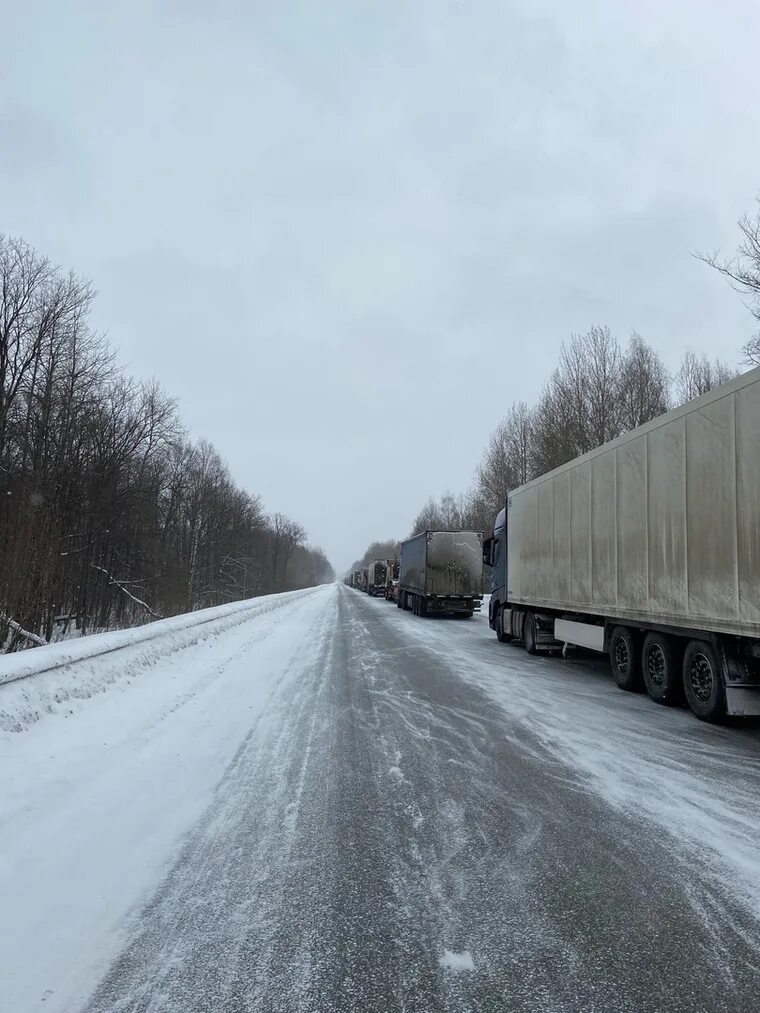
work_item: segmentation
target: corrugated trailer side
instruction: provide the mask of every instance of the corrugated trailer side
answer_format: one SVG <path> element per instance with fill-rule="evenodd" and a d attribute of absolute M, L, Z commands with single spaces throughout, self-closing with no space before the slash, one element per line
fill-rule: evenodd
<path fill-rule="evenodd" d="M 513 491 L 507 498 L 505 594 L 490 620 L 501 640 L 522 639 L 529 651 L 554 639 L 610 652 L 613 674 L 623 689 L 637 688 L 642 678 L 654 700 L 670 703 L 683 691 L 697 716 L 714 719 L 725 713 L 760 714 L 760 369 L 756 369 Z M 485 554 L 493 552 L 494 537 Z"/>
<path fill-rule="evenodd" d="M 516 490 L 509 494 L 507 519 L 509 602 L 637 620 L 653 620 L 685 627 L 760 638 L 760 369 L 754 371 Z"/>

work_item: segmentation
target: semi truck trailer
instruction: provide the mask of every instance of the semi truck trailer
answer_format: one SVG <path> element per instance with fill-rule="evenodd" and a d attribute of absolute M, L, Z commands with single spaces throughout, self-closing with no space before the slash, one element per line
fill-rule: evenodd
<path fill-rule="evenodd" d="M 493 567 L 489 623 L 500 641 L 520 640 L 529 654 L 548 647 L 573 645 L 608 654 L 614 679 L 622 690 L 646 690 L 656 703 L 675 704 L 684 698 L 697 718 L 717 722 L 727 715 L 760 715 L 760 368 L 738 378 L 510 492 L 484 547 L 484 561 Z"/>
<path fill-rule="evenodd" d="M 368 565 L 367 572 L 367 582 L 366 591 L 371 596 L 384 596 L 385 590 L 387 570 L 387 566 L 385 561 L 375 560 Z"/>
<path fill-rule="evenodd" d="M 482 601 L 482 569 L 483 535 L 478 531 L 438 531 L 428 530 L 402 542 L 400 554 L 398 606 L 403 609 L 410 609 L 417 615 L 445 614 L 471 617 Z"/>

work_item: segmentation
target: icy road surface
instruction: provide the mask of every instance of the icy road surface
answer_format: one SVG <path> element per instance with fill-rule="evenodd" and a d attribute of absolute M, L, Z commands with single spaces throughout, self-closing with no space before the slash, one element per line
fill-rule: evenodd
<path fill-rule="evenodd" d="M 510 1011 L 572 1013 L 757 1011 L 760 992 L 760 733 L 755 729 L 717 729 L 618 691 L 598 663 L 529 657 L 518 647 L 498 644 L 484 621 L 425 620 L 337 585 L 278 599 L 270 608 L 218 628 L 95 696 L 55 709 L 21 731 L 2 731 L 0 802 L 0 1006 L 11 1011 L 267 1011 Z"/>

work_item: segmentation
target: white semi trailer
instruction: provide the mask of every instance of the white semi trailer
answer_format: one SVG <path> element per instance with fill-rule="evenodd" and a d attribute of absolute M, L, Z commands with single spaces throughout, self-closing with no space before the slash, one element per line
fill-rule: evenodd
<path fill-rule="evenodd" d="M 484 560 L 493 566 L 489 622 L 501 641 L 521 640 L 530 654 L 548 645 L 569 644 L 609 653 L 613 676 L 623 690 L 645 688 L 657 703 L 674 703 L 684 696 L 698 718 L 716 721 L 727 715 L 760 715 L 760 368 L 748 373 L 511 492 L 484 547 Z"/>

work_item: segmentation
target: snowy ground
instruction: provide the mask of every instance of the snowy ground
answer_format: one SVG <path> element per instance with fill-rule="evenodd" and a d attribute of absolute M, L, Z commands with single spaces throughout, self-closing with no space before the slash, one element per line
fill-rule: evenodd
<path fill-rule="evenodd" d="M 0 678 L 24 674 L 25 680 L 0 686 L 0 822 L 0 1009 L 15 1013 L 36 1009 L 80 1010 L 92 986 L 124 943 L 128 912 L 141 902 L 170 866 L 183 835 L 201 818 L 224 772 L 283 680 L 297 678 L 298 657 L 325 605 L 318 594 L 299 592 L 256 600 L 252 607 L 210 610 L 212 622 L 195 613 L 191 623 L 180 618 L 140 629 L 104 635 L 0 660 Z"/>
<path fill-rule="evenodd" d="M 235 1011 L 518 1010 L 528 1013 L 756 1010 L 760 986 L 759 733 L 756 729 L 719 729 L 618 691 L 598 661 L 530 658 L 517 646 L 498 645 L 483 616 L 469 621 L 423 620 L 338 586 L 260 600 L 193 628 L 176 629 L 0 687 L 0 977 L 1 1007 L 14 1011 Z"/>

